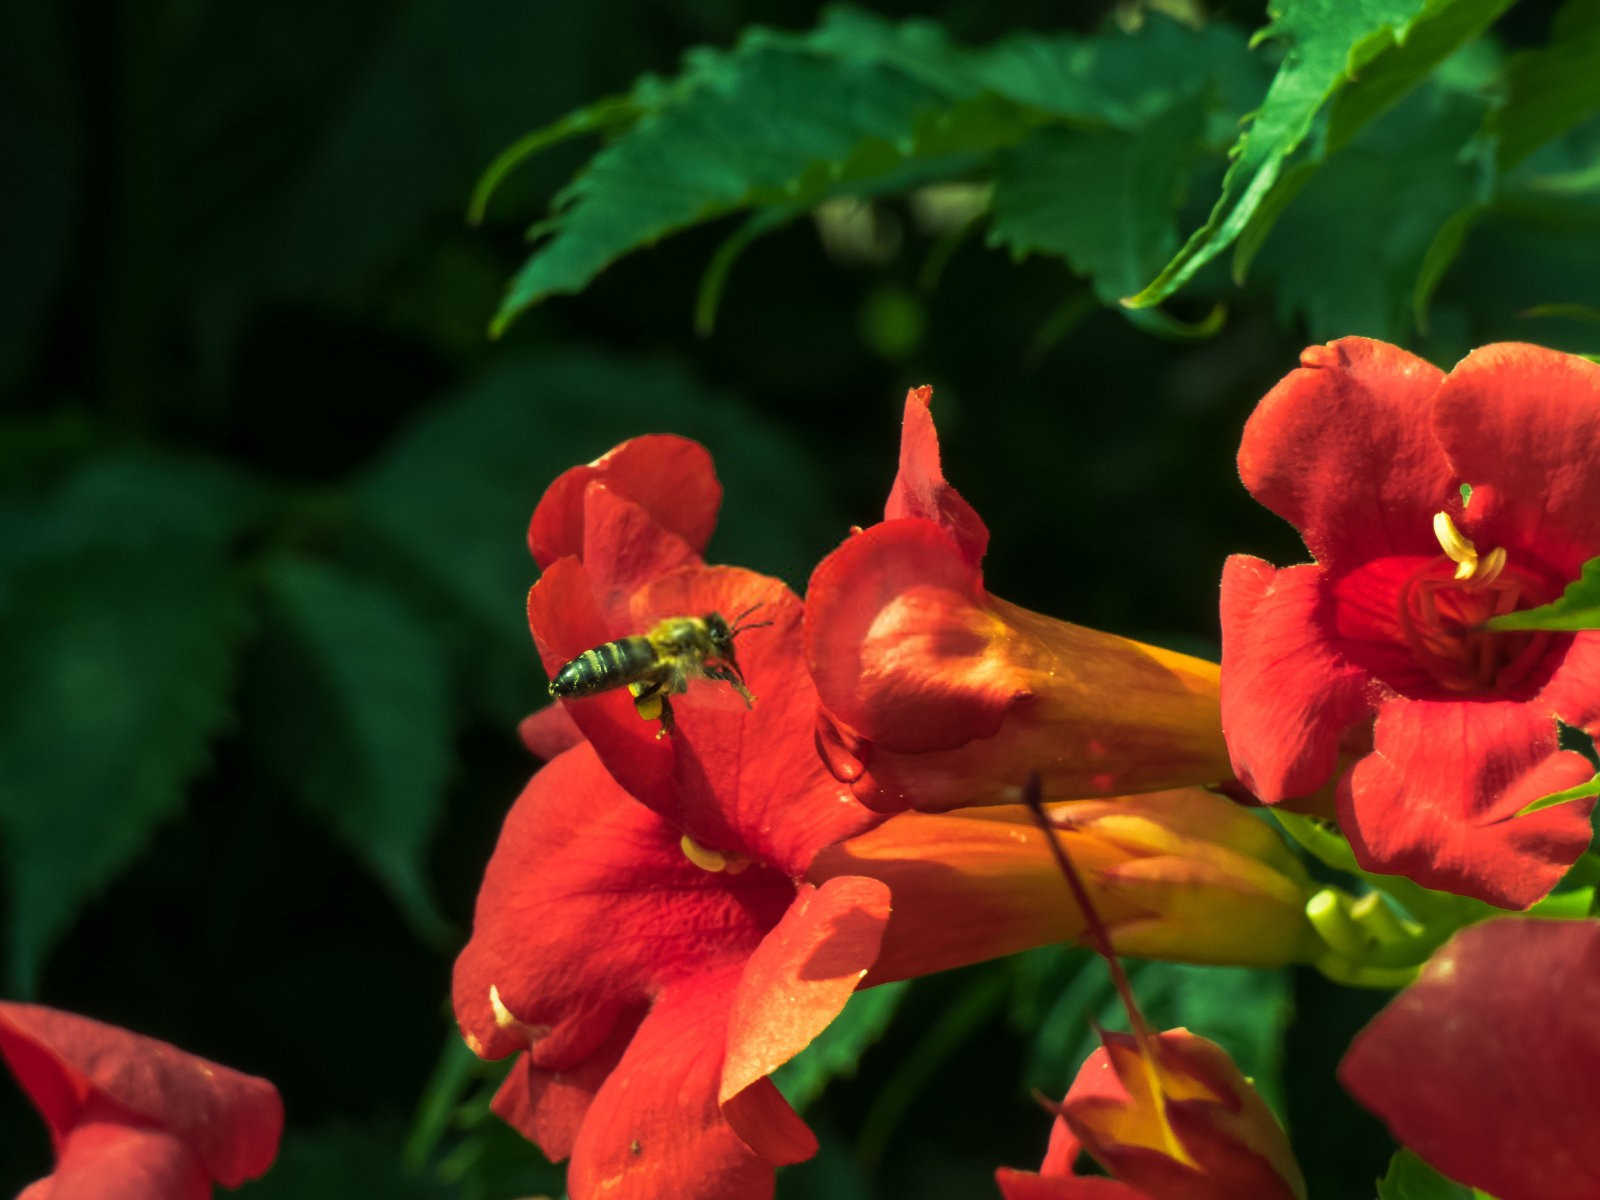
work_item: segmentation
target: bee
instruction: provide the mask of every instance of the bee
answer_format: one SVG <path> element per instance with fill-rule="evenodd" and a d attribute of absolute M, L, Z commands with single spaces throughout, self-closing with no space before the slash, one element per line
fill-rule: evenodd
<path fill-rule="evenodd" d="M 625 686 L 633 696 L 636 709 L 645 720 L 659 719 L 662 725 L 656 737 L 664 737 L 675 728 L 669 696 L 686 692 L 691 678 L 703 677 L 728 683 L 751 708 L 755 699 L 746 685 L 734 651 L 734 637 L 747 630 L 773 625 L 773 621 L 740 623 L 762 606 L 758 604 L 739 614 L 730 622 L 714 611 L 701 617 L 682 616 L 663 619 L 645 634 L 625 637 L 589 649 L 563 665 L 550 680 L 549 695 L 558 698 L 582 698 Z"/>

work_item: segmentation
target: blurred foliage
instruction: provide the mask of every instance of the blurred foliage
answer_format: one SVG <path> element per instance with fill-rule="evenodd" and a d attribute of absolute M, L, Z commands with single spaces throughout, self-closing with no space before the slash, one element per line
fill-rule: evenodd
<path fill-rule="evenodd" d="M 309 4 L 256 7 L 164 0 L 142 6 L 18 8 L 0 54 L 7 283 L 0 319 L 0 905 L 0 989 L 121 1023 L 277 1081 L 291 1122 L 279 1167 L 247 1195 L 490 1197 L 560 1192 L 561 1174 L 487 1113 L 500 1068 L 476 1063 L 455 1041 L 442 997 L 501 817 L 531 769 L 512 728 L 545 694 L 521 608 L 535 571 L 522 543 L 529 512 L 552 476 L 638 432 L 673 429 L 713 449 L 729 502 L 710 554 L 803 583 L 817 558 L 883 503 L 904 387 L 934 382 L 946 469 L 996 531 L 985 574 L 996 592 L 1045 611 L 1203 653 L 1214 652 L 1217 565 L 1233 549 L 1295 559 L 1294 533 L 1244 498 L 1231 467 L 1240 420 L 1307 341 L 1353 332 L 1390 337 L 1446 365 L 1475 343 L 1516 338 L 1593 351 L 1600 267 L 1600 4 L 1592 0 L 1281 0 L 1273 4 L 947 4 L 827 10 L 782 0 L 751 5 Z M 1036 1165 L 1050 1124 L 1028 1089 L 1059 1093 L 1090 1046 L 1090 1020 L 1118 1026 L 1099 965 L 1054 949 L 863 995 L 780 1079 L 821 1136 L 822 1154 L 779 1180 L 791 1198 L 988 1195 L 995 1164 Z M 1182 1023 L 1225 1044 L 1292 1127 L 1315 1195 L 1368 1194 L 1393 1147 L 1332 1081 L 1339 1050 L 1382 1000 L 1307 975 L 1138 964 L 1134 985 L 1157 1024 Z M 0 1087 L 0 1192 L 46 1170 L 49 1138 L 12 1088 Z"/>

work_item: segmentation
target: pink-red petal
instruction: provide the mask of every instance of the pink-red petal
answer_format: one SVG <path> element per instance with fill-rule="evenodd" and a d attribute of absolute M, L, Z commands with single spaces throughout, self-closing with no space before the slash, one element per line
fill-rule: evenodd
<path fill-rule="evenodd" d="M 931 413 L 932 387 L 924 386 L 908 390 L 904 412 L 898 472 L 885 507 L 885 521 L 916 517 L 937 524 L 951 536 L 968 565 L 976 571 L 983 558 L 990 533 L 974 509 L 943 477 L 937 434 Z"/>
<path fill-rule="evenodd" d="M 1593 775 L 1588 762 L 1577 752 L 1558 749 L 1555 718 L 1533 704 L 1504 701 L 1432 701 L 1393 699 L 1380 708 L 1374 730 L 1374 752 L 1356 764 L 1339 789 L 1340 825 L 1364 869 L 1404 875 L 1428 887 L 1475 897 L 1506 908 L 1526 908 L 1546 894 L 1589 845 L 1594 799 L 1573 801 L 1519 817 L 1518 811 L 1540 797 L 1577 785 Z"/>
<path fill-rule="evenodd" d="M 1339 1068 L 1339 1080 L 1361 1103 L 1378 1114 L 1399 1140 L 1451 1177 L 1507 1200 L 1586 1200 L 1600 1194 L 1600 1139 L 1595 1138 L 1596 1082 L 1600 1074 L 1600 923 L 1506 918 L 1463 929 L 1430 960 L 1418 980 L 1399 995 L 1356 1037 Z"/>
<path fill-rule="evenodd" d="M 1225 563 L 1221 595 L 1222 663 L 1220 699 L 1222 725 L 1236 777 L 1267 805 L 1310 794 L 1329 780 L 1337 765 L 1341 741 L 1351 727 L 1366 720 L 1371 706 L 1369 672 L 1341 657 L 1325 630 L 1325 577 L 1320 567 L 1305 565 L 1279 570 L 1259 559 L 1234 554 Z"/>
<path fill-rule="evenodd" d="M 1433 514 L 1457 496 L 1458 479 L 1431 429 L 1430 406 L 1444 374 L 1430 364 L 1386 343 L 1352 337 L 1304 350 L 1300 368 L 1287 375 L 1260 402 L 1247 423 L 1237 459 L 1241 478 L 1256 499 L 1297 528 L 1313 556 L 1325 566 L 1338 568 L 1385 555 L 1436 552 L 1431 522 Z"/>
<path fill-rule="evenodd" d="M 1532 558 L 1561 580 L 1575 579 L 1583 562 L 1600 554 L 1600 439 L 1600 366 L 1583 358 L 1527 344 L 1497 344 L 1475 350 L 1453 369 L 1433 401 L 1433 425 L 1460 478 L 1474 489 L 1464 520 L 1464 531 L 1482 542 L 1482 550 L 1504 545 L 1513 560 Z"/>
<path fill-rule="evenodd" d="M 789 910 L 750 957 L 733 997 L 720 1095 L 725 1104 L 792 1058 L 834 1020 L 876 959 L 890 911 L 890 889 L 879 880 L 848 876 L 829 879 L 819 888 L 803 884 Z"/>
<path fill-rule="evenodd" d="M 984 618 L 981 578 L 956 541 L 943 527 L 921 518 L 887 521 L 850 538 L 816 567 L 808 587 L 805 619 L 807 660 L 823 704 L 854 730 L 886 748 L 910 753 L 947 748 L 996 733 L 1009 710 L 1028 696 L 1015 677 L 985 654 L 1000 622 Z"/>
<path fill-rule="evenodd" d="M 600 483 L 592 481 L 585 494 L 585 531 L 582 561 L 590 579 L 597 589 L 597 603 L 611 622 L 626 622 L 629 617 L 629 603 L 635 593 L 654 579 L 681 566 L 699 563 L 698 550 L 678 535 L 660 525 L 644 507 L 616 493 Z"/>
<path fill-rule="evenodd" d="M 40 1006 L 0 1001 L 0 1051 L 47 1121 L 58 1149 L 79 1121 L 120 1117 L 128 1122 L 150 1124 L 166 1130 L 192 1150 L 210 1177 L 231 1188 L 265 1172 L 275 1157 L 283 1122 L 282 1103 L 272 1083 L 187 1053 L 167 1043 L 77 1015 Z"/>
<path fill-rule="evenodd" d="M 625 1019 L 602 1045 L 579 1064 L 562 1071 L 544 1070 L 536 1066 L 530 1053 L 520 1055 L 494 1096 L 491 1107 L 500 1118 L 535 1143 L 553 1163 L 569 1158 L 576 1136 L 596 1092 L 615 1067 L 639 1022 Z"/>
<path fill-rule="evenodd" d="M 621 1059 L 595 1097 L 574 1145 L 567 1183 L 571 1200 L 652 1200 L 672 1196 L 692 1196 L 700 1200 L 765 1200 L 773 1191 L 773 1164 L 755 1153 L 725 1120 L 718 1100 L 729 995 L 738 982 L 738 965 L 681 980 L 661 993 Z"/>
<path fill-rule="evenodd" d="M 757 864 L 737 875 L 707 872 L 685 858 L 678 831 L 617 787 L 589 745 L 579 745 L 538 771 L 510 812 L 480 888 L 472 937 L 456 962 L 453 986 L 456 1017 L 473 1050 L 490 1059 L 533 1046 L 536 1066 L 551 1070 L 571 1069 L 584 1060 L 673 980 L 741 964 L 787 909 L 794 894 L 790 880 Z"/>
<path fill-rule="evenodd" d="M 89 1121 L 72 1129 L 58 1149 L 58 1162 L 52 1174 L 22 1190 L 16 1200 L 209 1200 L 213 1193 L 211 1180 L 198 1157 L 181 1139 L 159 1128 L 130 1126 L 115 1120 Z"/>
<path fill-rule="evenodd" d="M 585 557 L 585 495 L 591 483 L 599 481 L 614 493 L 643 507 L 660 527 L 678 536 L 698 553 L 703 552 L 714 527 L 721 500 L 721 487 L 716 478 L 709 453 L 697 443 L 674 435 L 657 434 L 638 437 L 624 442 L 594 462 L 569 469 L 551 484 L 533 514 L 528 531 L 529 550 L 542 568 L 565 556 Z"/>

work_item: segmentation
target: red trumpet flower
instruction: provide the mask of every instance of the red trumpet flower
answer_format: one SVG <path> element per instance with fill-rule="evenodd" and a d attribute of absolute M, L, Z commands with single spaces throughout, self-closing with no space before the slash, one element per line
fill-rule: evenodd
<path fill-rule="evenodd" d="M 0 1053 L 48 1124 L 56 1155 L 55 1171 L 24 1189 L 17 1200 L 200 1200 L 211 1195 L 213 1182 L 234 1188 L 263 1174 L 275 1159 L 283 1123 L 282 1104 L 272 1083 L 186 1053 L 166 1043 L 70 1013 L 33 1005 L 0 1001 Z"/>
<path fill-rule="evenodd" d="M 986 592 L 980 564 L 990 536 L 982 521 L 942 475 L 928 387 L 907 396 L 898 474 L 881 523 L 853 536 L 818 566 L 807 589 L 806 655 L 824 708 L 818 745 L 835 772 L 865 803 L 883 811 L 941 811 L 962 805 L 1015 802 L 1025 773 L 1039 772 L 1047 797 L 1066 799 L 1216 782 L 1231 777 L 1219 724 L 1216 665 L 1026 611 Z"/>
<path fill-rule="evenodd" d="M 1305 350 L 1301 364 L 1261 401 L 1246 427 L 1237 461 L 1251 494 L 1298 529 L 1316 562 L 1280 569 L 1245 554 L 1229 558 L 1222 582 L 1222 720 L 1237 777 L 1269 805 L 1310 794 L 1336 778 L 1339 822 L 1363 867 L 1510 907 L 1526 907 L 1544 895 L 1589 843 L 1591 798 L 1523 814 L 1530 802 L 1586 780 L 1593 772 L 1583 755 L 1560 747 L 1560 723 L 1600 733 L 1600 633 L 1495 633 L 1481 627 L 1489 618 L 1553 600 L 1600 546 L 1600 366 L 1528 344 L 1488 346 L 1470 354 L 1449 375 L 1392 346 L 1358 337 Z"/>

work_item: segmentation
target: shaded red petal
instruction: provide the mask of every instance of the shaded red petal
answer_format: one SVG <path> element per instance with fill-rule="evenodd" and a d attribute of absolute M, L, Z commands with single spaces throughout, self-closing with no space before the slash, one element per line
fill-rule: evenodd
<path fill-rule="evenodd" d="M 1244 555 L 1231 555 L 1225 564 L 1221 594 L 1222 666 L 1220 699 L 1222 726 L 1236 776 L 1267 805 L 1314 792 L 1335 773 L 1342 736 L 1370 712 L 1368 672 L 1342 658 L 1322 627 L 1325 575 L 1319 566 L 1305 565 L 1278 570 L 1262 560 Z"/>
<path fill-rule="evenodd" d="M 453 983 L 455 1012 L 464 1036 L 481 1057 L 495 1058 L 533 1046 L 536 1065 L 549 1070 L 571 1069 L 594 1052 L 665 986 L 678 978 L 739 966 L 789 907 L 794 893 L 790 880 L 758 865 L 736 875 L 706 872 L 689 861 L 680 848 L 680 832 L 619 789 L 588 744 L 569 750 L 536 774 L 510 811 L 479 891 L 472 937 L 456 962 Z M 498 1014 L 489 989 L 501 1000 Z"/>
<path fill-rule="evenodd" d="M 569 1158 L 579 1129 L 596 1092 L 615 1067 L 632 1036 L 638 1022 L 623 1021 L 609 1039 L 583 1061 L 564 1071 L 542 1070 L 534 1065 L 531 1053 L 521 1054 L 493 1098 L 491 1108 L 499 1117 L 535 1143 L 552 1163 Z"/>
<path fill-rule="evenodd" d="M 58 1151 L 78 1121 L 114 1114 L 134 1122 L 148 1122 L 171 1133 L 193 1151 L 211 1178 L 233 1188 L 265 1172 L 275 1157 L 283 1122 L 283 1106 L 272 1083 L 187 1053 L 169 1044 L 84 1017 L 40 1006 L 0 1001 L 0 1050 L 50 1126 Z"/>
<path fill-rule="evenodd" d="M 746 1146 L 725 1119 L 717 1100 L 729 998 L 738 980 L 739 966 L 682 979 L 661 992 L 621 1059 L 595 1097 L 574 1145 L 567 1186 L 572 1200 L 657 1200 L 661 1197 L 692 1196 L 706 1200 L 763 1200 L 773 1192 L 773 1166 Z"/>
<path fill-rule="evenodd" d="M 75 1127 L 58 1149 L 58 1163 L 51 1175 L 25 1188 L 16 1200 L 210 1200 L 213 1183 L 197 1156 L 177 1136 L 157 1128 L 128 1126 L 115 1120 L 88 1122 Z"/>
<path fill-rule="evenodd" d="M 1460 930 L 1425 966 L 1418 980 L 1392 1001 L 1355 1039 L 1339 1067 L 1339 1080 L 1363 1104 L 1383 1118 L 1395 1136 L 1449 1176 L 1508 1200 L 1578 1200 L 1600 1195 L 1600 1140 L 1594 1136 L 1595 1084 L 1600 1071 L 1600 923 L 1501 919 Z"/>
<path fill-rule="evenodd" d="M 518 724 L 518 734 L 525 747 L 538 758 L 548 761 L 583 740 L 583 736 L 562 703 L 553 703 L 533 712 Z"/>
<path fill-rule="evenodd" d="M 1428 887 L 1476 897 L 1503 907 L 1526 908 L 1547 893 L 1590 844 L 1593 798 L 1564 804 L 1519 817 L 1515 813 L 1534 800 L 1587 780 L 1594 772 L 1581 754 L 1558 749 L 1556 721 L 1535 704 L 1504 701 L 1436 701 L 1393 699 L 1380 707 L 1374 730 L 1374 753 L 1360 760 L 1339 789 L 1340 824 L 1364 869 L 1406 876 Z"/>
<path fill-rule="evenodd" d="M 1497 344 L 1476 349 L 1452 370 L 1433 402 L 1434 430 L 1462 480 L 1474 488 L 1463 522 L 1464 532 L 1480 541 L 1480 550 L 1504 545 L 1513 560 L 1530 556 L 1564 581 L 1576 578 L 1583 561 L 1600 554 L 1600 435 L 1600 365 L 1572 355 L 1528 344 Z"/>
<path fill-rule="evenodd" d="M 722 1103 L 723 1116 L 745 1144 L 765 1161 L 775 1166 L 804 1161 L 816 1154 L 820 1143 L 770 1079 L 761 1079 Z"/>
<path fill-rule="evenodd" d="M 909 389 L 905 404 L 898 472 L 885 507 L 885 521 L 915 517 L 936 523 L 951 536 L 968 565 L 976 570 L 984 555 L 990 534 L 978 514 L 943 477 L 937 435 L 931 413 L 932 387 L 926 386 Z"/>
<path fill-rule="evenodd" d="M 720 1095 L 724 1103 L 767 1076 L 809 1044 L 841 1010 L 877 956 L 890 910 L 890 890 L 882 881 L 859 877 L 834 877 L 819 888 L 803 884 L 789 910 L 751 956 L 733 997 Z"/>
<path fill-rule="evenodd" d="M 678 567 L 699 562 L 698 550 L 678 535 L 658 524 L 644 507 L 617 494 L 596 481 L 585 492 L 585 531 L 582 561 L 592 583 L 599 589 L 596 598 L 602 611 L 610 620 L 626 622 L 629 616 L 629 602 L 634 593 L 654 579 Z"/>
<path fill-rule="evenodd" d="M 1343 566 L 1381 555 L 1438 552 L 1431 525 L 1433 514 L 1458 495 L 1455 473 L 1430 428 L 1430 403 L 1444 375 L 1436 367 L 1393 346 L 1353 336 L 1303 351 L 1300 367 L 1281 380 L 1258 405 L 1246 425 L 1237 459 L 1241 478 L 1255 498 L 1296 527 L 1314 557 L 1325 566 Z"/>
<path fill-rule="evenodd" d="M 592 482 L 599 481 L 614 493 L 641 506 L 660 527 L 678 536 L 698 553 L 704 550 L 715 524 L 722 494 L 708 452 L 699 444 L 675 435 L 658 434 L 629 439 L 592 463 L 568 469 L 551 484 L 533 514 L 528 531 L 529 550 L 542 568 L 568 555 L 585 557 L 585 494 Z"/>

